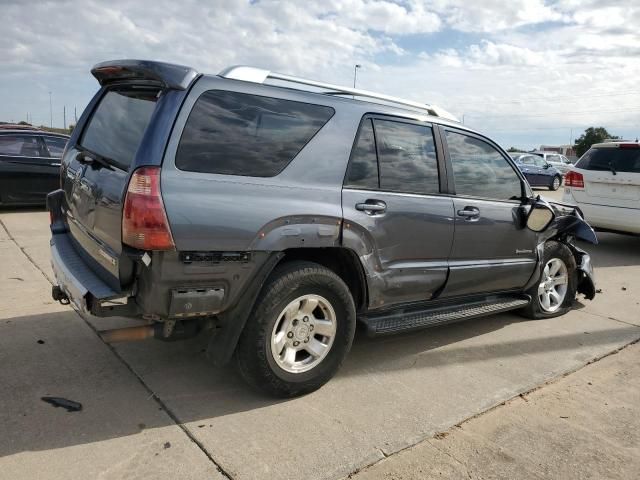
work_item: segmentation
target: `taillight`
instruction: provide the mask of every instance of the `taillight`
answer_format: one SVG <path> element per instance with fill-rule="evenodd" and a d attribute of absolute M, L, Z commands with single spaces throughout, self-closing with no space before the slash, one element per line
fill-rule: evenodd
<path fill-rule="evenodd" d="M 137 249 L 148 250 L 173 250 L 175 246 L 169 226 L 160 191 L 160 167 L 141 167 L 135 171 L 130 179 L 123 209 L 122 228 L 122 242 Z"/>
<path fill-rule="evenodd" d="M 565 186 L 568 187 L 580 188 L 584 188 L 584 178 L 582 174 L 574 171 L 569 171 L 565 177 Z"/>

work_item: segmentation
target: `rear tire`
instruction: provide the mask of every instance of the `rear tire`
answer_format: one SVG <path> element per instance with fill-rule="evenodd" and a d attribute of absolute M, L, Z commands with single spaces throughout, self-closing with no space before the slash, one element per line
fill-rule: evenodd
<path fill-rule="evenodd" d="M 539 280 L 526 293 L 530 295 L 532 299 L 531 303 L 519 312 L 524 316 L 533 319 L 551 318 L 563 315 L 571 310 L 577 292 L 577 267 L 575 259 L 570 249 L 562 243 L 554 241 L 548 241 L 544 246 L 542 262 L 544 266 Z"/>
<path fill-rule="evenodd" d="M 553 191 L 557 191 L 560 187 L 562 183 L 562 179 L 560 176 L 556 175 L 553 179 L 551 185 L 549 186 L 549 190 Z"/>
<path fill-rule="evenodd" d="M 356 327 L 355 307 L 350 291 L 342 279 L 329 269 L 311 262 L 295 261 L 279 266 L 265 284 L 256 302 L 238 343 L 235 355 L 240 374 L 250 385 L 277 397 L 287 398 L 306 394 L 318 389 L 335 375 L 351 347 Z"/>

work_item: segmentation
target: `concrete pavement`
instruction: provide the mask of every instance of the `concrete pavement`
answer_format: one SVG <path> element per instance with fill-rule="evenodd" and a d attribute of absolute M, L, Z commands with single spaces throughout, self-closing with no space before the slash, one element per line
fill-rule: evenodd
<path fill-rule="evenodd" d="M 132 322 L 125 319 L 81 319 L 76 313 L 49 300 L 48 213 L 28 211 L 0 212 L 0 247 L 0 288 L 0 381 L 7 386 L 0 394 L 0 417 L 10 434 L 0 437 L 0 478 L 72 478 L 134 476 L 145 478 L 215 478 L 224 475 L 236 479 L 289 478 L 330 479 L 344 477 L 422 441 L 496 405 L 584 365 L 640 338 L 637 276 L 640 271 L 640 239 L 602 234 L 602 244 L 592 250 L 602 293 L 594 302 L 582 302 L 572 313 L 555 320 L 529 321 L 509 313 L 407 335 L 372 340 L 360 335 L 341 373 L 320 391 L 303 398 L 278 402 L 252 392 L 244 385 L 232 367 L 212 368 L 202 354 L 205 338 L 175 344 L 150 341 L 108 347 L 100 341 L 94 331 Z M 44 394 L 67 396 L 86 405 L 81 413 L 66 413 L 38 400 Z"/>
<path fill-rule="evenodd" d="M 352 476 L 353 480 L 424 480 L 450 478 L 481 479 L 486 478 L 525 479 L 637 479 L 640 471 L 640 418 L 638 414 L 640 399 L 640 344 L 634 344 L 551 384 L 516 398 L 485 414 L 456 426 Z"/>

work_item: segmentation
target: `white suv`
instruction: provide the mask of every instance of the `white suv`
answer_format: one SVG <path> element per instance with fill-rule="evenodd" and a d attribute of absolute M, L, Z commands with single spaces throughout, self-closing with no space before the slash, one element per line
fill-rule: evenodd
<path fill-rule="evenodd" d="M 574 204 L 581 208 L 587 221 L 598 230 L 640 234 L 640 142 L 608 142 L 593 145 L 580 159 L 565 177 L 565 187 L 563 201 Z"/>

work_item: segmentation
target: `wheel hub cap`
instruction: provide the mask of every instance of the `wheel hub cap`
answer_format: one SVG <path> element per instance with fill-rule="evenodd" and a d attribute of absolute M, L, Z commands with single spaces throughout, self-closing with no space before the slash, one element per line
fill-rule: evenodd
<path fill-rule="evenodd" d="M 542 278 L 538 288 L 539 300 L 540 305 L 543 311 L 550 313 L 557 311 L 562 305 L 565 299 L 568 288 L 568 272 L 565 262 L 558 258 L 553 258 L 547 262 L 544 268 Z"/>
<path fill-rule="evenodd" d="M 336 333 L 337 321 L 335 312 L 328 300 L 321 296 L 312 294 L 299 297 L 287 305 L 277 318 L 271 335 L 270 348 L 272 356 L 278 366 L 289 373 L 302 373 L 310 370 L 318 365 L 324 359 L 331 349 Z"/>

